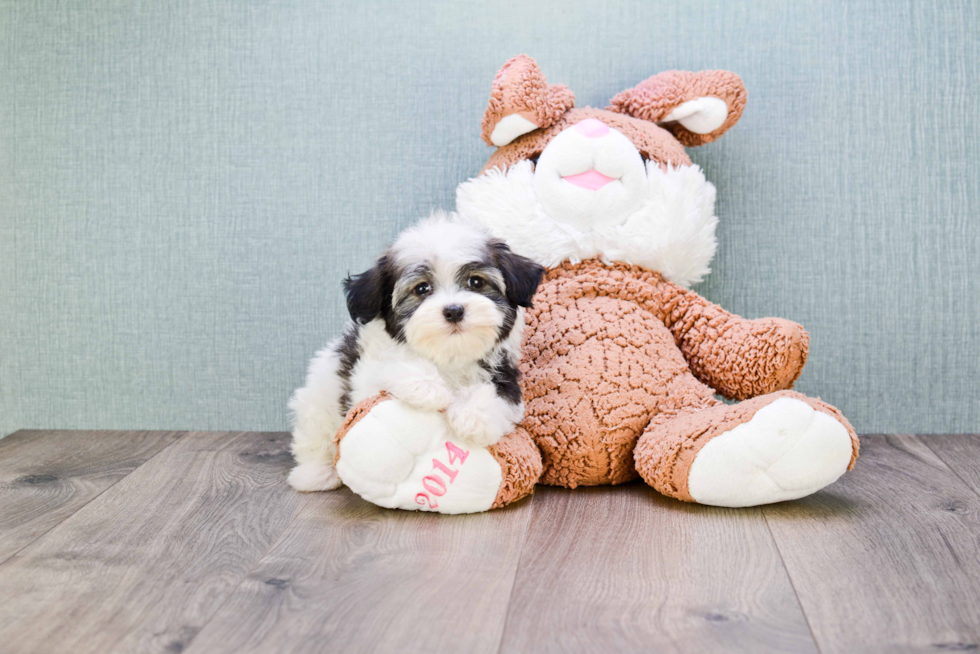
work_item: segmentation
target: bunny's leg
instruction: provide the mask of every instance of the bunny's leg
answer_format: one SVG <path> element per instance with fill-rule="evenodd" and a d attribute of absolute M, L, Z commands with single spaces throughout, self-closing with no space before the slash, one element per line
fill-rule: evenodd
<path fill-rule="evenodd" d="M 655 418 L 640 439 L 634 451 L 636 468 L 646 482 L 664 494 L 685 501 L 719 506 L 738 507 L 759 505 L 800 498 L 824 488 L 852 467 L 858 452 L 858 440 L 853 428 L 837 409 L 821 401 L 790 391 L 779 391 L 733 405 L 718 404 L 700 410 Z"/>

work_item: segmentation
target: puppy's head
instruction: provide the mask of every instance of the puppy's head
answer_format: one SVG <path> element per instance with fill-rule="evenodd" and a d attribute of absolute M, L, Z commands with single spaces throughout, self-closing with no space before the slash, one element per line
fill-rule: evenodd
<path fill-rule="evenodd" d="M 406 343 L 422 356 L 441 366 L 479 361 L 511 334 L 521 307 L 530 307 L 532 298 L 545 269 L 530 260 L 515 254 L 502 242 L 492 238 L 480 228 L 457 221 L 445 214 L 438 213 L 401 235 L 371 270 L 347 279 L 344 286 L 351 318 L 363 324 L 379 318 L 384 321 L 386 331 L 396 340 Z"/>

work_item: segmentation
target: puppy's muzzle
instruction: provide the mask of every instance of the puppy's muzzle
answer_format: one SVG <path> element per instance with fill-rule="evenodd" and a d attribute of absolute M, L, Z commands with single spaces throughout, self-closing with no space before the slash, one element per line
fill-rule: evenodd
<path fill-rule="evenodd" d="M 464 316 L 464 309 L 461 305 L 453 304 L 454 305 L 449 305 L 443 308 L 443 315 L 447 322 L 452 323 L 458 323 L 462 321 Z"/>

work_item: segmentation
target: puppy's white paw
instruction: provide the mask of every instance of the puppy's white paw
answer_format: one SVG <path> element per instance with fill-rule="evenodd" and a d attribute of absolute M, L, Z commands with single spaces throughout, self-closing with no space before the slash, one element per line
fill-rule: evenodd
<path fill-rule="evenodd" d="M 497 396 L 494 388 L 488 384 L 467 388 L 455 402 L 448 407 L 447 414 L 451 427 L 459 437 L 479 447 L 485 447 L 495 444 L 505 435 L 513 430 L 515 422 L 510 414 L 510 407 Z"/>
<path fill-rule="evenodd" d="M 338 473 L 349 488 L 367 501 L 386 508 L 431 511 L 450 514 L 486 511 L 491 507 L 501 487 L 503 470 L 487 449 L 473 447 L 451 435 L 443 413 L 421 410 L 397 399 L 392 399 L 379 404 L 352 426 L 339 443 Z"/>
<path fill-rule="evenodd" d="M 397 398 L 417 408 L 435 411 L 445 410 L 453 400 L 452 392 L 444 382 L 437 375 L 423 377 L 407 378 L 391 384 L 390 388 L 386 389 Z"/>
<path fill-rule="evenodd" d="M 302 463 L 293 468 L 288 477 L 288 482 L 296 491 L 309 492 L 332 490 L 340 487 L 342 483 L 334 467 L 327 462 L 314 462 Z"/>

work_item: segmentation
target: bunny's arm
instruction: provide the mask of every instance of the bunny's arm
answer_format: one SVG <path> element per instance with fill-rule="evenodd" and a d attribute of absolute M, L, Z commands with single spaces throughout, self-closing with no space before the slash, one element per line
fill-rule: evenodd
<path fill-rule="evenodd" d="M 695 376 L 727 399 L 741 400 L 792 387 L 802 371 L 808 355 L 809 336 L 800 324 L 778 318 L 746 319 L 728 312 L 697 294 L 664 280 L 656 273 L 647 278 L 650 285 L 652 301 L 644 302 L 669 328 Z"/>
<path fill-rule="evenodd" d="M 793 387 L 807 359 L 809 336 L 799 324 L 777 318 L 748 320 L 728 312 L 695 293 L 663 279 L 658 273 L 622 263 L 606 264 L 594 259 L 576 263 L 564 263 L 549 272 L 535 299 L 536 304 L 558 306 L 575 303 L 590 297 L 605 296 L 636 303 L 659 319 L 669 330 L 694 375 L 726 398 L 740 400 Z M 532 309 L 525 337 L 525 356 L 543 346 L 535 336 L 537 320 Z"/>

